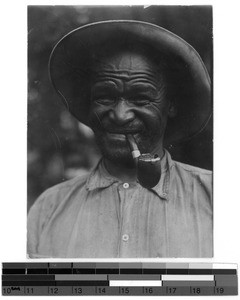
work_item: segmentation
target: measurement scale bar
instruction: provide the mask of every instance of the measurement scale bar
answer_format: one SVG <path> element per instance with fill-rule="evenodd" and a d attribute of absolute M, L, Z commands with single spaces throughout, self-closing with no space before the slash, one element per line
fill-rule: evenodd
<path fill-rule="evenodd" d="M 185 263 L 112 263 L 63 263 L 59 262 L 41 263 L 2 263 L 2 296 L 9 296 L 16 295 L 20 296 L 49 295 L 60 296 L 65 295 L 72 296 L 79 295 L 102 296 L 114 295 L 143 296 L 167 296 L 186 295 L 206 296 L 238 295 L 238 285 L 237 264 Z"/>
<path fill-rule="evenodd" d="M 161 275 L 161 279 L 164 281 L 214 281 L 214 275 Z"/>
<path fill-rule="evenodd" d="M 75 281 L 107 281 L 108 279 L 108 275 L 77 275 L 67 274 L 65 275 L 56 275 L 54 276 L 56 281 L 66 281 L 64 280 Z"/>
<path fill-rule="evenodd" d="M 150 286 L 152 287 L 157 286 L 162 286 L 162 281 L 158 280 L 160 281 L 154 280 L 156 281 L 147 280 L 149 281 L 132 280 L 131 281 L 127 280 L 126 281 L 122 280 L 119 280 L 115 281 L 109 281 L 109 286 L 126 286 L 124 287 L 133 286 L 139 286 L 143 287 Z"/>

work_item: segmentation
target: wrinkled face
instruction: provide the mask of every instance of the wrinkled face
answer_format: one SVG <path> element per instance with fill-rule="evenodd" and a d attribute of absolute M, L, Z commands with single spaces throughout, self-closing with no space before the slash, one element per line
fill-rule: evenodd
<path fill-rule="evenodd" d="M 163 78 L 160 73 L 150 61 L 142 55 L 128 52 L 114 55 L 101 61 L 96 68 L 96 74 L 92 83 L 91 96 L 91 107 L 89 117 L 90 123 L 95 135 L 98 144 L 102 152 L 103 156 L 118 163 L 128 163 L 132 162 L 131 153 L 126 137 L 129 133 L 133 135 L 137 143 L 141 153 L 154 153 L 162 147 L 163 138 L 166 125 L 169 106 L 166 96 L 166 90 Z"/>

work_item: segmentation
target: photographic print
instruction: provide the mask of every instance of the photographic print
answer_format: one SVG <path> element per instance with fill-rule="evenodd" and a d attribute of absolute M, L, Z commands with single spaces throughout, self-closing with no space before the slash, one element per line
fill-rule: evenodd
<path fill-rule="evenodd" d="M 28 6 L 28 188 L 27 253 L 30 258 L 213 258 L 213 225 L 212 172 L 213 167 L 212 84 L 213 75 L 212 66 L 213 57 L 212 6 Z"/>

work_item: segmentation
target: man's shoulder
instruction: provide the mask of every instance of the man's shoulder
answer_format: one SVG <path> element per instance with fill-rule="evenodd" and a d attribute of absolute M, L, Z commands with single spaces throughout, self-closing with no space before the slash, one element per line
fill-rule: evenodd
<path fill-rule="evenodd" d="M 201 208 L 205 215 L 206 211 L 208 215 L 212 215 L 212 190 L 213 186 L 212 181 L 212 171 L 193 166 L 184 163 L 173 161 L 174 170 L 173 175 L 174 173 L 173 179 L 177 187 L 178 192 L 183 191 L 182 195 L 184 195 L 185 200 L 191 199 L 191 203 L 197 203 L 198 210 Z"/>
<path fill-rule="evenodd" d="M 192 189 L 192 187 L 196 187 L 194 188 L 200 191 L 201 190 L 207 190 L 211 195 L 212 191 L 212 182 L 213 180 L 212 171 L 204 169 L 194 166 L 179 162 L 175 161 L 173 161 L 173 165 L 175 170 L 174 173 L 176 177 L 176 179 L 179 178 L 178 182 L 184 182 L 185 188 Z"/>
<path fill-rule="evenodd" d="M 213 202 L 212 201 L 212 171 L 193 166 L 183 163 L 175 161 L 173 161 L 174 169 L 175 169 L 174 173 L 175 179 L 178 185 L 180 186 L 184 185 L 184 190 L 188 191 L 191 195 L 198 195 L 197 199 L 198 198 L 202 204 L 205 203 L 204 198 L 209 203 Z"/>
<path fill-rule="evenodd" d="M 49 195 L 53 194 L 60 193 L 68 192 L 69 190 L 83 187 L 87 181 L 89 176 L 89 173 L 85 173 L 87 174 L 77 176 L 73 178 L 57 184 L 51 187 L 44 191 L 43 195 Z"/>
<path fill-rule="evenodd" d="M 53 208 L 58 206 L 62 203 L 68 201 L 71 197 L 71 195 L 74 195 L 80 193 L 84 188 L 89 176 L 89 174 L 84 174 L 65 181 L 47 189 L 40 195 L 34 204 L 36 206 L 41 206 L 43 210 L 49 209 L 50 207 Z"/>
<path fill-rule="evenodd" d="M 213 171 L 209 170 L 194 166 L 180 162 L 176 161 L 173 161 L 174 166 L 181 171 L 186 173 L 205 176 L 208 177 L 212 177 L 212 172 Z"/>

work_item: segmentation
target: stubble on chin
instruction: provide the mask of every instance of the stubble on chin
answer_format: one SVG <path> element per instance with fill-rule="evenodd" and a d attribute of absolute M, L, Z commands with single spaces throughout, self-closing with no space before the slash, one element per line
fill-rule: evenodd
<path fill-rule="evenodd" d="M 127 140 L 115 141 L 108 140 L 104 134 L 100 134 L 95 132 L 95 136 L 96 142 L 101 152 L 103 157 L 118 165 L 121 164 L 125 165 L 129 167 L 133 167 L 134 166 L 134 162 L 131 153 Z"/>

